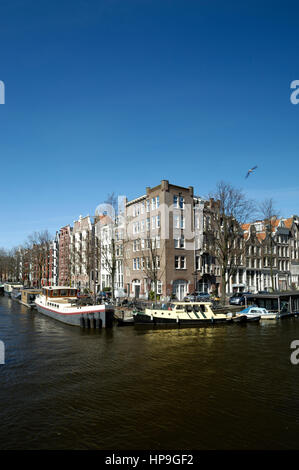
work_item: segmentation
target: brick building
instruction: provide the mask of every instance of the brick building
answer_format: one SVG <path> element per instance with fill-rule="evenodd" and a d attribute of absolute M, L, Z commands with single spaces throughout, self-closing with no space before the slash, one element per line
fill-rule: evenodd
<path fill-rule="evenodd" d="M 66 285 L 70 285 L 71 279 L 71 275 L 70 252 L 70 248 L 72 229 L 69 224 L 68 226 L 62 227 L 59 231 L 59 251 L 58 249 L 59 257 L 58 282 L 62 286 Z"/>
<path fill-rule="evenodd" d="M 127 238 L 124 247 L 124 284 L 130 296 L 145 298 L 149 296 L 150 291 L 154 291 L 156 282 L 157 293 L 164 298 L 174 297 L 181 299 L 189 292 L 193 292 L 201 278 L 203 265 L 200 261 L 202 255 L 203 199 L 194 196 L 193 187 L 183 187 L 171 184 L 166 180 L 162 180 L 158 186 L 146 188 L 146 194 L 126 203 Z"/>

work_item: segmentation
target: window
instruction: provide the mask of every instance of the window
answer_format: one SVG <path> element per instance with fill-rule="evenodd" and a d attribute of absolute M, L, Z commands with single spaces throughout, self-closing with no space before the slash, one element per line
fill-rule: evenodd
<path fill-rule="evenodd" d="M 180 221 L 180 228 L 183 229 L 185 228 L 185 220 L 184 216 L 181 216 Z"/>
<path fill-rule="evenodd" d="M 175 249 L 176 248 L 185 248 L 185 243 L 184 236 L 181 237 L 174 240 Z"/>
<path fill-rule="evenodd" d="M 173 198 L 173 206 L 176 208 L 178 208 L 178 196 L 174 195 Z"/>
<path fill-rule="evenodd" d="M 144 232 L 145 230 L 145 220 L 142 220 L 141 223 L 141 232 Z"/>
<path fill-rule="evenodd" d="M 156 227 L 156 218 L 154 215 L 152 218 L 152 229 L 155 229 Z"/>
<path fill-rule="evenodd" d="M 160 257 L 158 256 L 156 256 L 155 261 L 156 269 L 160 269 Z"/>
<path fill-rule="evenodd" d="M 178 215 L 174 215 L 173 219 L 174 223 L 173 221 L 174 228 L 180 228 L 179 222 L 180 220 Z"/>
<path fill-rule="evenodd" d="M 146 226 L 148 232 L 150 229 L 150 219 L 149 216 L 146 220 Z"/>
<path fill-rule="evenodd" d="M 156 227 L 159 228 L 160 228 L 160 215 L 161 214 L 157 215 L 156 220 Z"/>
<path fill-rule="evenodd" d="M 156 209 L 156 199 L 154 198 L 152 198 L 151 203 L 151 209 L 154 210 Z"/>
<path fill-rule="evenodd" d="M 141 214 L 144 214 L 145 210 L 145 202 L 142 202 L 141 205 Z"/>
<path fill-rule="evenodd" d="M 146 212 L 150 212 L 150 201 L 149 198 L 146 202 Z"/>
<path fill-rule="evenodd" d="M 156 199 L 156 208 L 159 208 L 159 196 L 157 196 Z"/>
<path fill-rule="evenodd" d="M 186 256 L 175 256 L 175 269 L 186 269 Z"/>
<path fill-rule="evenodd" d="M 182 209 L 184 209 L 184 197 L 181 196 L 179 199 L 179 207 Z"/>
<path fill-rule="evenodd" d="M 133 261 L 133 270 L 139 270 L 140 268 L 140 259 L 138 258 L 134 258 Z"/>

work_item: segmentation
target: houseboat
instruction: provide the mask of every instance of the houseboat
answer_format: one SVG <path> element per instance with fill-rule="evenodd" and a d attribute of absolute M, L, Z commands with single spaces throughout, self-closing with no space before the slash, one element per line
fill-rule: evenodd
<path fill-rule="evenodd" d="M 279 319 L 288 318 L 299 315 L 299 291 L 290 291 L 288 292 L 278 292 L 258 294 L 245 294 L 245 307 L 252 306 L 266 309 L 270 312 L 276 314 Z"/>
<path fill-rule="evenodd" d="M 41 290 L 39 289 L 22 289 L 21 292 L 21 297 L 19 301 L 22 304 L 30 308 L 35 308 L 36 304 L 35 305 L 35 300 L 37 296 L 37 295 L 41 294 Z"/>
<path fill-rule="evenodd" d="M 17 282 L 8 282 L 4 284 L 4 294 L 10 297 L 12 297 L 11 296 L 13 289 L 20 289 L 24 286 L 21 283 Z"/>
<path fill-rule="evenodd" d="M 18 287 L 14 287 L 11 292 L 11 298 L 14 300 L 19 301 L 21 298 L 21 288 L 19 285 Z"/>
<path fill-rule="evenodd" d="M 112 327 L 113 324 L 114 312 L 113 306 L 104 304 L 88 305 L 82 305 L 82 301 L 78 297 L 78 293 L 77 289 L 63 286 L 59 286 L 55 287 L 46 287 L 42 288 L 42 292 L 36 297 L 35 302 L 37 310 L 41 313 L 64 323 L 77 326 L 95 328 L 99 328 Z"/>
<path fill-rule="evenodd" d="M 215 313 L 212 309 L 212 302 L 181 302 L 175 302 L 163 309 L 160 307 L 156 309 L 154 308 L 147 309 L 147 307 L 144 312 L 138 312 L 134 314 L 134 324 L 140 324 L 163 325 L 163 324 L 181 326 L 196 326 L 215 323 L 232 321 L 232 318 L 225 314 L 221 313 Z"/>

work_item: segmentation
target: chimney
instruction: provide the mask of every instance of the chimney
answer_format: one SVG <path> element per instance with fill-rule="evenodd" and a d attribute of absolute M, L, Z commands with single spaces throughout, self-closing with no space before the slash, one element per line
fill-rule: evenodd
<path fill-rule="evenodd" d="M 161 190 L 164 191 L 168 191 L 169 187 L 169 181 L 167 180 L 161 180 Z"/>

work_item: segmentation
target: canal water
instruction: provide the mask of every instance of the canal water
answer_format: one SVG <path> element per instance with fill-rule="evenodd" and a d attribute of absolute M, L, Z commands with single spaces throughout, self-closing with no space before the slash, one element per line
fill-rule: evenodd
<path fill-rule="evenodd" d="M 292 365 L 290 343 L 299 338 L 299 318 L 245 325 L 237 324 L 185 329 L 150 329 L 142 327 L 120 327 L 99 331 L 85 331 L 58 322 L 26 308 L 8 298 L 0 297 L 0 340 L 4 341 L 6 350 L 5 364 L 0 366 L 0 449 L 99 449 L 112 450 L 149 449 L 299 449 L 299 366 Z"/>

